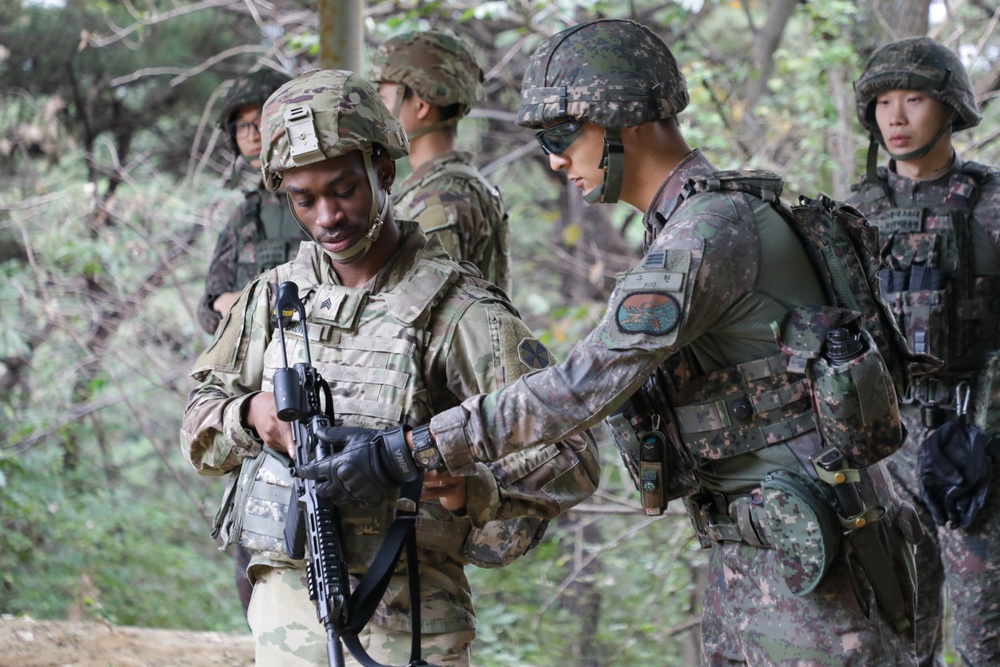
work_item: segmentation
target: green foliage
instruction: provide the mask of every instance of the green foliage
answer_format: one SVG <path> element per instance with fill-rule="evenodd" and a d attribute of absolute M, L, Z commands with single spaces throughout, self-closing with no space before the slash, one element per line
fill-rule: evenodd
<path fill-rule="evenodd" d="M 240 194 L 220 191 L 226 157 L 205 155 L 210 128 L 191 149 L 204 106 L 221 80 L 242 71 L 264 54 L 281 67 L 309 68 L 319 48 L 311 1 L 280 3 L 303 13 L 302 25 L 291 25 L 258 2 L 259 21 L 240 8 L 202 10 L 151 23 L 156 8 L 190 6 L 179 3 L 132 3 L 149 23 L 136 30 L 126 2 L 71 2 L 61 9 L 20 2 L 0 2 L 0 174 L 0 473 L 0 612 L 54 619 L 74 615 L 129 624 L 178 628 L 231 630 L 245 627 L 232 582 L 232 564 L 207 535 L 223 482 L 198 478 L 178 450 L 177 435 L 195 358 L 208 342 L 192 320 L 215 235 Z M 790 195 L 826 190 L 843 197 L 867 144 L 854 119 L 850 85 L 876 32 L 857 14 L 867 3 L 839 1 L 799 3 L 774 54 L 774 69 L 756 106 L 746 104 L 747 86 L 765 77 L 753 57 L 753 39 L 773 3 L 555 0 L 527 3 L 402 2 L 372 4 L 367 24 L 372 44 L 404 30 L 449 27 L 470 38 L 490 74 L 480 116 L 462 122 L 459 147 L 476 151 L 478 165 L 501 164 L 489 176 L 501 188 L 510 213 L 515 305 L 559 358 L 588 333 L 604 312 L 604 299 L 567 296 L 565 284 L 575 271 L 566 256 L 594 242 L 595 226 L 570 215 L 569 196 L 528 133 L 507 120 L 518 107 L 520 75 L 529 54 L 549 33 L 596 16 L 634 16 L 666 35 L 688 80 L 692 103 L 680 118 L 686 138 L 722 168 L 762 166 L 785 174 Z M 606 442 L 604 483 L 590 506 L 555 521 L 542 545 L 508 569 L 470 571 L 479 617 L 478 665 L 683 664 L 697 644 L 698 578 L 705 559 L 683 517 L 673 515 L 651 522 L 635 512 L 635 493 Z M 996 58 L 996 35 L 986 35 L 980 8 L 965 2 L 941 36 L 976 48 L 973 79 L 986 80 Z M 991 103 L 982 126 L 957 138 L 975 160 L 996 162 L 997 118 Z M 601 208 L 608 226 L 625 230 L 624 246 L 635 252 L 643 240 L 637 217 L 625 205 Z M 20 130 L 51 128 L 53 145 L 23 143 Z M 195 75 L 191 69 L 235 46 L 246 50 Z M 584 278 L 601 292 L 602 265 Z M 848 161 L 830 151 L 836 140 L 848 144 Z M 186 176 L 188 163 L 200 162 L 199 176 Z M 111 40 L 113 24 L 127 33 Z M 64 100 L 63 112 L 48 103 Z"/>
<path fill-rule="evenodd" d="M 240 630 L 239 604 L 232 586 L 232 571 L 225 556 L 213 554 L 204 536 L 204 525 L 192 521 L 188 506 L 166 503 L 135 503 L 134 491 L 154 479 L 148 465 L 139 477 L 117 485 L 105 483 L 93 487 L 94 479 L 104 477 L 97 469 L 65 473 L 58 459 L 50 455 L 33 455 L 28 466 L 15 459 L 0 460 L 0 472 L 7 482 L 0 490 L 0 511 L 5 520 L 0 537 L 0 613 L 29 614 L 38 618 L 61 618 L 71 613 L 92 620 L 103 618 L 118 624 L 171 628 L 203 627 L 222 631 Z M 192 552 L 192 545 L 202 542 L 204 547 Z"/>

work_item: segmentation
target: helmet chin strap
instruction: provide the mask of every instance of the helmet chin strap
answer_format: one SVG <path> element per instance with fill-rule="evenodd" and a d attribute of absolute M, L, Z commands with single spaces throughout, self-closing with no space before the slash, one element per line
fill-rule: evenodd
<path fill-rule="evenodd" d="M 604 180 L 602 184 L 583 197 L 587 203 L 614 203 L 618 202 L 623 181 L 623 157 L 624 149 L 620 137 L 619 129 L 605 128 L 604 135 L 604 149 L 600 165 L 604 172 Z"/>
<path fill-rule="evenodd" d="M 324 248 L 324 252 L 337 262 L 348 263 L 359 260 L 366 254 L 379 237 L 382 228 L 384 224 L 384 219 L 391 206 L 391 198 L 387 192 L 380 206 L 378 199 L 378 182 L 373 161 L 373 146 L 368 144 L 363 151 L 364 166 L 371 190 L 371 205 L 369 213 L 369 225 L 367 233 L 354 244 L 342 251 L 336 252 L 328 250 Z M 311 237 L 310 231 L 297 217 L 289 199 L 288 205 L 300 227 Z"/>
<path fill-rule="evenodd" d="M 341 252 L 325 251 L 335 260 L 342 263 L 347 263 L 360 260 L 377 240 L 384 224 L 384 217 L 391 205 L 391 199 L 387 193 L 380 206 L 378 200 L 378 181 L 373 162 L 373 145 L 367 145 L 363 152 L 364 165 L 371 191 L 371 205 L 369 213 L 369 227 L 367 233 L 353 245 Z"/>
<path fill-rule="evenodd" d="M 412 141 L 431 132 L 456 126 L 461 119 L 462 114 L 445 120 L 436 122 L 427 126 L 410 131 L 406 131 L 408 140 Z M 396 83 L 396 93 L 392 114 L 399 120 L 407 88 L 406 84 L 400 83 Z"/>

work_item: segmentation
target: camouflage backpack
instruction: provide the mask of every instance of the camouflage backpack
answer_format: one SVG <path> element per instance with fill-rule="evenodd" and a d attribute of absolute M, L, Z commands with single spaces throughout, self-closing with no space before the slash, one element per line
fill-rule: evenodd
<path fill-rule="evenodd" d="M 794 309 L 783 326 L 772 325 L 783 350 L 792 357 L 788 370 L 810 366 L 815 394 L 822 397 L 815 400 L 819 427 L 825 443 L 838 445 L 853 460 L 870 464 L 890 455 L 901 446 L 905 438 L 895 405 L 895 397 L 905 395 L 914 375 L 930 372 L 942 363 L 932 356 L 911 351 L 879 289 L 878 271 L 882 268 L 876 229 L 853 207 L 820 194 L 816 198 L 800 197 L 798 206 L 787 207 L 780 199 L 780 177 L 768 172 L 725 171 L 692 179 L 686 188 L 684 197 L 707 191 L 739 191 L 769 202 L 798 236 L 822 284 L 829 306 L 813 306 Z M 868 340 L 880 358 L 872 361 L 863 378 L 856 368 L 852 379 L 832 371 L 822 357 L 830 353 L 831 341 L 823 339 L 827 330 L 845 325 L 858 326 L 862 342 Z M 848 401 L 829 400 L 830 396 L 842 395 L 850 389 L 844 383 L 851 382 L 862 395 L 875 397 L 881 373 L 891 379 L 890 392 L 894 392 L 890 415 L 874 424 L 862 413 L 873 408 L 862 399 L 854 415 Z"/>

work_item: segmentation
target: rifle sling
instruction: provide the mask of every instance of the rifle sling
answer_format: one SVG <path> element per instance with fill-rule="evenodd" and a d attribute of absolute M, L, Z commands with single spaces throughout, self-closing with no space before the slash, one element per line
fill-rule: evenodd
<path fill-rule="evenodd" d="M 417 507 L 422 487 L 423 477 L 422 473 L 417 479 L 403 486 L 393 520 L 387 531 L 386 537 L 371 565 L 346 602 L 346 612 L 347 623 L 340 628 L 343 642 L 356 660 L 366 667 L 391 667 L 373 660 L 361 644 L 358 635 L 372 617 L 389 584 L 402 550 L 405 545 L 411 625 L 411 648 L 410 665 L 427 665 L 421 659 L 420 590 L 416 538 Z"/>

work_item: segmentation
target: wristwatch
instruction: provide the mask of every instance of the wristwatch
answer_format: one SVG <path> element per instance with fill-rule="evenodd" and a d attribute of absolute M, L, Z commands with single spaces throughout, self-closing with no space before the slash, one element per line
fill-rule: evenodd
<path fill-rule="evenodd" d="M 413 429 L 412 433 L 413 451 L 413 455 L 418 467 L 425 471 L 432 470 L 438 470 L 443 468 L 443 459 L 430 432 L 429 423 Z"/>

